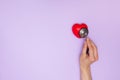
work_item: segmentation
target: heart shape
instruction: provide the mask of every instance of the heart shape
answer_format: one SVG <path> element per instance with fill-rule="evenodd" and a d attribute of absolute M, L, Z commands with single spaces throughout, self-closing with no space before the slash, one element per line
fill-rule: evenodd
<path fill-rule="evenodd" d="M 72 31 L 74 35 L 78 38 L 82 38 L 82 36 L 80 34 L 80 30 L 83 29 L 87 29 L 88 31 L 88 26 L 84 23 L 79 24 L 77 23 L 72 26 Z"/>

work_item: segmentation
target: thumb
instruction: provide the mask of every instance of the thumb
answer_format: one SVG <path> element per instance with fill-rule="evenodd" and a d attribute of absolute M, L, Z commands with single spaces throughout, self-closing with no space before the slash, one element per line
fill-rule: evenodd
<path fill-rule="evenodd" d="M 85 41 L 83 45 L 82 54 L 82 55 L 86 56 L 87 46 L 87 42 Z"/>

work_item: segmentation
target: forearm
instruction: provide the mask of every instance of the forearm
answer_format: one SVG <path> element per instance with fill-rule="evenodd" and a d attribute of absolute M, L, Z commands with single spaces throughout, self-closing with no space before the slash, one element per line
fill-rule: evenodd
<path fill-rule="evenodd" d="M 80 72 L 81 72 L 80 76 L 80 80 L 92 80 L 91 72 L 90 67 L 88 68 L 84 68 L 80 67 Z"/>

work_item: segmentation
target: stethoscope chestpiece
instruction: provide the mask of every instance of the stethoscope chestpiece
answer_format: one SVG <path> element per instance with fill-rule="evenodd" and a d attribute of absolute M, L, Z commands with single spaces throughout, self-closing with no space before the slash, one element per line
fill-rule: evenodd
<path fill-rule="evenodd" d="M 88 33 L 89 33 L 88 28 L 88 26 L 84 23 L 82 23 L 80 24 L 77 23 L 72 26 L 72 31 L 74 35 L 78 38 L 83 38 L 87 37 Z"/>

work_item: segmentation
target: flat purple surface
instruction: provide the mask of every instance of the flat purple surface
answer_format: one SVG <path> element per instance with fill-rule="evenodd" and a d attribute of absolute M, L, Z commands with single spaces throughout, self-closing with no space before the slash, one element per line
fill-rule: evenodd
<path fill-rule="evenodd" d="M 89 27 L 89 37 L 95 42 L 98 47 L 99 53 L 99 61 L 95 63 L 91 66 L 92 72 L 93 80 L 120 80 L 120 37 L 120 0 L 0 0 L 0 80 L 80 80 L 79 61 L 79 57 L 82 45 L 84 40 L 82 39 L 77 39 L 72 33 L 71 28 L 73 24 L 77 22 L 80 23 L 85 22 Z"/>

